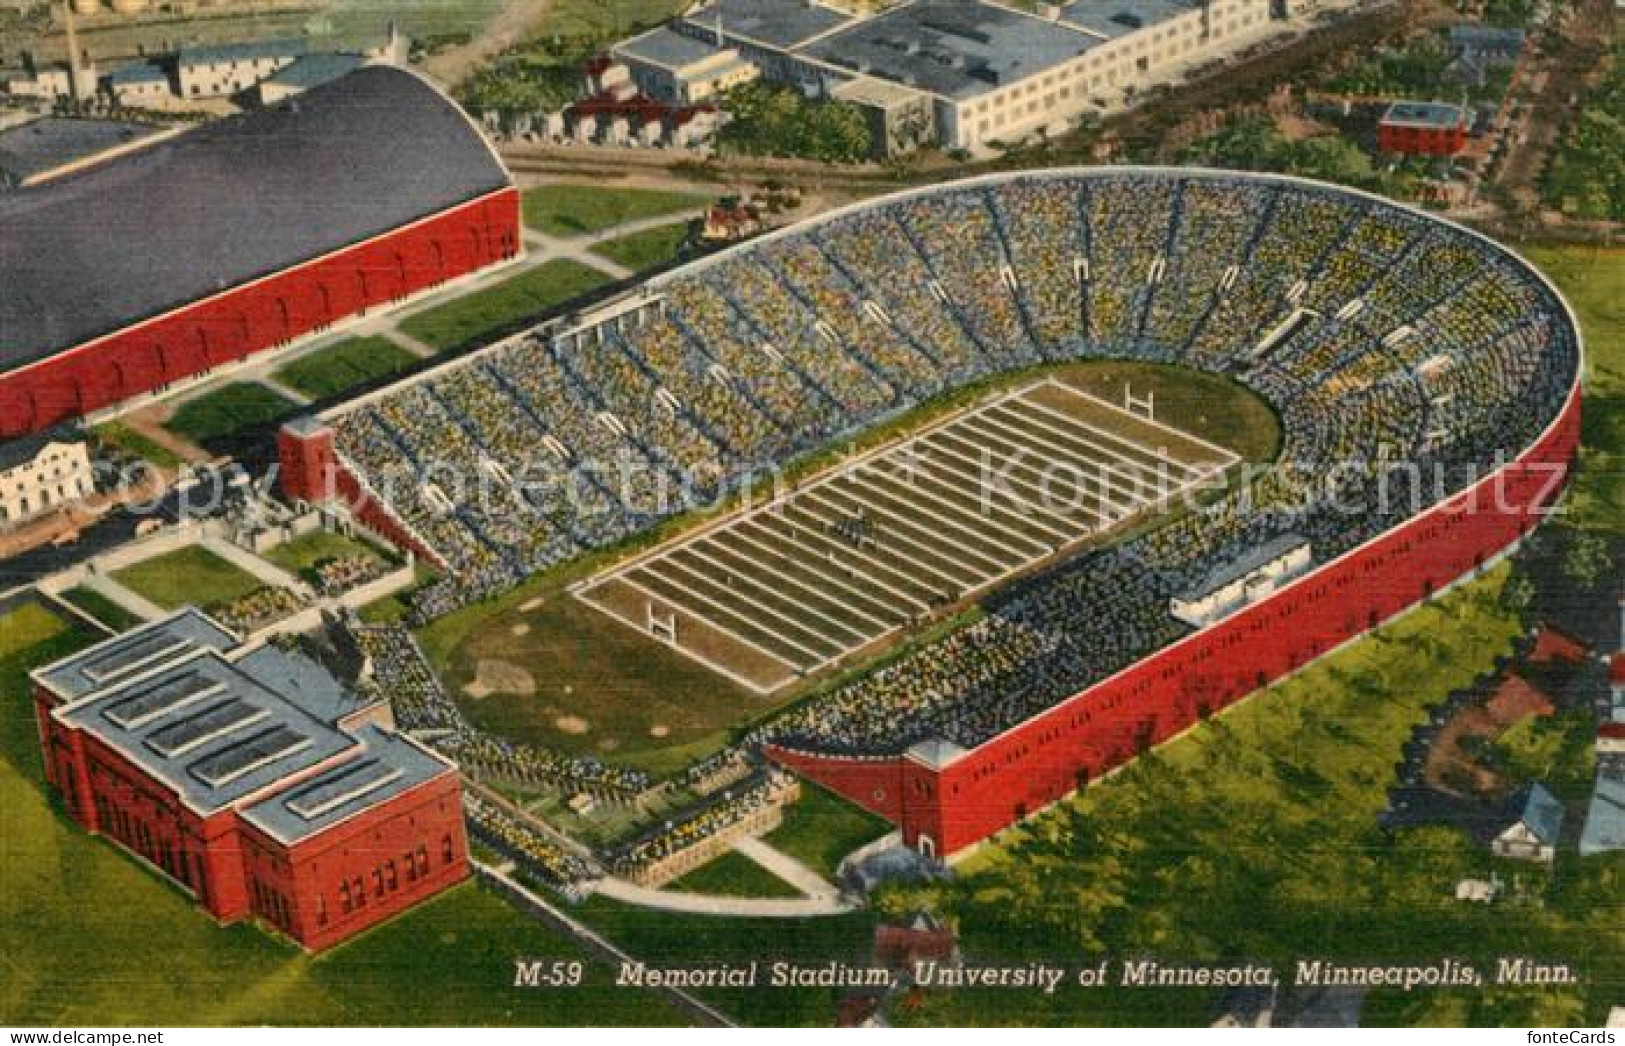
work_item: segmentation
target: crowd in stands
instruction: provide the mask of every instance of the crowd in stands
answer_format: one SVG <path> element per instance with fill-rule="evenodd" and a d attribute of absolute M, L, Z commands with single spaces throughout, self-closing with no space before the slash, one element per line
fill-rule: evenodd
<path fill-rule="evenodd" d="M 580 552 L 608 544 L 738 483 L 753 470 L 780 463 L 965 381 L 1043 360 L 1125 356 L 1228 372 L 1275 406 L 1283 427 L 1282 468 L 1148 533 L 996 596 L 981 621 L 791 714 L 768 730 L 787 743 L 861 751 L 939 736 L 967 745 L 1164 643 L 1180 628 L 1166 616 L 1166 595 L 1269 537 L 1292 531 L 1310 538 L 1318 559 L 1334 555 L 1395 521 L 1396 507 L 1341 507 L 1395 463 L 1434 465 L 1457 486 L 1528 442 L 1549 421 L 1572 380 L 1578 352 L 1553 296 L 1517 264 L 1470 234 L 1353 194 L 1268 178 L 1101 170 L 952 186 L 848 211 L 660 278 L 650 285 L 659 313 L 574 342 L 527 335 L 338 417 L 339 451 L 371 486 L 390 488 L 389 502 L 407 525 L 452 564 L 451 578 L 419 597 L 418 613 L 430 617 Z M 525 752 L 472 733 L 459 742 L 466 756 L 509 773 L 528 772 Z"/>
<path fill-rule="evenodd" d="M 471 836 L 475 841 L 514 863 L 515 869 L 525 877 L 560 889 L 596 877 L 595 868 L 589 860 L 549 837 L 514 814 L 470 791 L 464 791 L 463 802 L 466 821 Z"/>
<path fill-rule="evenodd" d="M 361 586 L 382 576 L 389 568 L 385 562 L 374 556 L 357 554 L 334 557 L 320 561 L 315 565 L 316 587 L 323 596 L 337 595 Z"/>
<path fill-rule="evenodd" d="M 214 609 L 212 613 L 225 627 L 243 635 L 251 634 L 272 623 L 288 617 L 302 609 L 304 604 L 298 596 L 287 589 L 275 586 L 264 586 Z"/>
<path fill-rule="evenodd" d="M 688 849 L 766 809 L 783 801 L 786 787 L 786 776 L 776 769 L 764 769 L 752 778 L 716 796 L 709 797 L 697 807 L 652 828 L 619 847 L 607 856 L 607 863 L 614 874 L 635 877 L 638 869 Z"/>

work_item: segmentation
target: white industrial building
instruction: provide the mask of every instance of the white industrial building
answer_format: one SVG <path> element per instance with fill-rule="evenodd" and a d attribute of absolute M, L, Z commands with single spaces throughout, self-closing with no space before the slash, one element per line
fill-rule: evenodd
<path fill-rule="evenodd" d="M 640 50 L 652 52 L 647 67 L 672 66 L 663 76 L 680 88 L 683 70 L 730 69 L 742 61 L 766 79 L 873 108 L 886 132 L 885 153 L 915 145 L 898 128 L 950 148 L 986 152 L 991 145 L 1062 132 L 1086 114 L 1117 110 L 1154 85 L 1172 82 L 1182 70 L 1223 58 L 1270 35 L 1291 31 L 1302 0 L 1074 0 L 1025 9 L 985 0 L 908 0 L 876 14 L 860 15 L 811 0 L 711 0 L 656 31 L 627 41 L 612 53 L 622 62 Z M 1341 6 L 1344 0 L 1310 6 Z"/>

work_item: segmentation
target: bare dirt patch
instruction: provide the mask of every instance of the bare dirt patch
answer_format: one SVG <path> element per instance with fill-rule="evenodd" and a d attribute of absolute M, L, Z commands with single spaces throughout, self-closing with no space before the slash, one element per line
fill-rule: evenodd
<path fill-rule="evenodd" d="M 564 715 L 554 719 L 554 727 L 562 733 L 575 736 L 584 735 L 591 729 L 591 724 L 584 718 L 574 715 Z"/>
<path fill-rule="evenodd" d="M 513 663 L 497 659 L 483 659 L 478 662 L 476 679 L 473 685 L 485 687 L 488 692 L 497 692 L 522 696 L 530 696 L 536 692 L 536 684 L 533 676 L 525 669 Z"/>

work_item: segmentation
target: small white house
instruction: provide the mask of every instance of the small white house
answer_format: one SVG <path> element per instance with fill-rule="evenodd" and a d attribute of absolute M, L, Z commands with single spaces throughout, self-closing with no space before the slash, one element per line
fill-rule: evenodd
<path fill-rule="evenodd" d="M 1504 858 L 1550 862 L 1554 859 L 1564 819 L 1564 806 L 1542 785 L 1536 782 L 1520 793 L 1513 805 L 1513 820 L 1496 836 L 1491 845 L 1492 852 Z"/>

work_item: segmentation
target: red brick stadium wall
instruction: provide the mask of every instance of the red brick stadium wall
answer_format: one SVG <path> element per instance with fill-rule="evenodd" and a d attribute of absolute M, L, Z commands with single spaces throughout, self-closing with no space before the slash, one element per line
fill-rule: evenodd
<path fill-rule="evenodd" d="M 1216 712 L 1421 601 L 1479 567 L 1528 533 L 1562 492 L 1579 441 L 1580 394 L 1576 386 L 1560 414 L 1538 442 L 1516 460 L 1471 488 L 1324 566 L 1272 596 L 1137 663 L 984 744 L 938 771 L 908 757 L 856 760 L 769 749 L 775 759 L 900 825 L 906 843 L 943 855 L 957 852 L 1016 822 L 1192 725 L 1205 712 Z"/>
<path fill-rule="evenodd" d="M 367 490 L 336 451 L 333 431 L 325 425 L 301 432 L 286 424 L 277 434 L 278 462 L 278 484 L 289 499 L 319 504 L 336 499 L 343 501 L 361 521 L 401 549 L 408 549 L 423 560 L 443 570 L 448 566 L 437 552 L 420 540 L 383 501 Z"/>
<path fill-rule="evenodd" d="M 345 249 L 231 289 L 0 376 L 0 439 L 37 431 L 279 345 L 367 309 L 399 299 L 514 256 L 520 244 L 518 190 L 506 188 Z"/>

